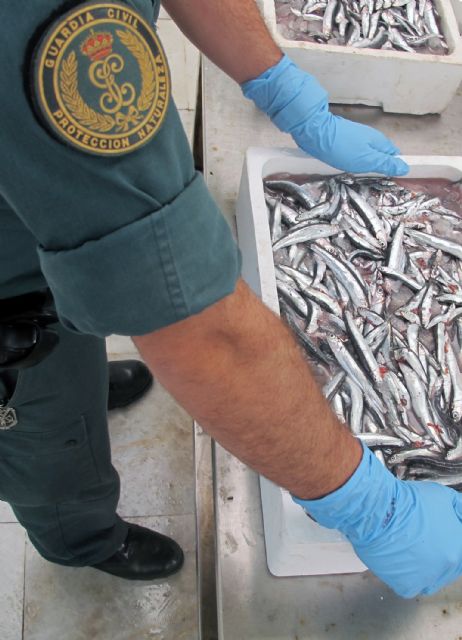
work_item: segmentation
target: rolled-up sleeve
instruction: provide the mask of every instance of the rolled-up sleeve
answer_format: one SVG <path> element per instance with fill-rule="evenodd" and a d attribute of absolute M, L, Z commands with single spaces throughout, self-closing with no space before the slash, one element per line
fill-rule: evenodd
<path fill-rule="evenodd" d="M 199 312 L 233 291 L 239 274 L 240 259 L 226 222 L 211 198 L 200 174 L 196 174 L 190 184 L 171 202 L 154 212 L 97 240 L 90 240 L 78 247 L 62 250 L 49 251 L 39 248 L 39 254 L 43 272 L 55 296 L 58 311 L 64 322 L 81 332 L 103 336 L 113 333 L 136 335 L 147 333 Z"/>

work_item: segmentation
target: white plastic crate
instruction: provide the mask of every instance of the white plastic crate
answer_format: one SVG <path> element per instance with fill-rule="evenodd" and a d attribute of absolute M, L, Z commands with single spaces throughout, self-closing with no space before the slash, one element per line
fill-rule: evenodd
<path fill-rule="evenodd" d="M 266 549 L 268 567 L 273 575 L 284 576 L 353 573 L 365 570 L 365 566 L 357 557 L 348 541 L 336 531 L 325 529 L 307 517 L 293 501 L 288 493 L 264 478 L 260 478 Z M 339 172 L 335 169 L 296 150 L 290 149 L 278 149 L 250 148 L 246 154 L 236 211 L 238 239 L 242 255 L 242 275 L 255 292 L 274 312 L 279 313 L 279 308 L 268 217 L 263 188 L 262 179 L 274 173 L 285 172 L 296 174 L 314 174 L 331 175 Z M 404 156 L 411 168 L 408 178 L 445 178 L 453 181 L 462 180 L 462 157 Z"/>
<path fill-rule="evenodd" d="M 330 103 L 357 104 L 382 107 L 385 112 L 416 114 L 441 113 L 453 98 L 462 79 L 462 44 L 451 0 L 433 0 L 441 18 L 441 27 L 449 48 L 449 55 L 440 55 L 356 48 L 349 46 L 331 45 L 289 40 L 281 35 L 277 26 L 274 0 L 259 0 L 260 7 L 267 25 L 277 44 L 302 68 L 316 77 L 328 92 Z M 452 0 L 460 5 L 462 0 Z"/>

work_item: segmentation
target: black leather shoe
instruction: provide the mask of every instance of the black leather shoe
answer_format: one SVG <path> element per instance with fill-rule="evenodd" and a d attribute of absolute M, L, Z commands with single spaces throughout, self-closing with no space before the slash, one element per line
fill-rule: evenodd
<path fill-rule="evenodd" d="M 129 528 L 126 540 L 119 550 L 106 561 L 93 565 L 94 568 L 119 577 L 131 580 L 152 580 L 166 577 L 175 573 L 180 570 L 184 562 L 183 551 L 175 541 L 159 533 L 129 522 Z"/>
<path fill-rule="evenodd" d="M 142 362 L 138 360 L 123 360 L 109 362 L 109 386 L 108 409 L 122 408 L 127 406 L 144 395 L 151 387 L 153 383 L 153 377 L 146 365 Z"/>

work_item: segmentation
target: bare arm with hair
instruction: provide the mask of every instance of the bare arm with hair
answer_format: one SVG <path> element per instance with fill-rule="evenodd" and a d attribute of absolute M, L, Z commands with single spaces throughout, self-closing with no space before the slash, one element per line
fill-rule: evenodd
<path fill-rule="evenodd" d="M 277 317 L 260 302 L 241 280 L 234 293 L 197 315 L 148 335 L 135 338 L 135 343 L 156 377 L 178 401 L 221 445 L 257 471 L 300 497 L 311 498 L 329 493 L 344 483 L 358 466 L 362 454 L 360 445 L 344 426 L 337 421 L 321 393 L 305 360 L 289 331 Z"/>
<path fill-rule="evenodd" d="M 242 0 L 238 2 L 231 0 L 162 0 L 162 4 L 186 36 L 209 58 L 237 82 L 241 83 L 254 78 L 281 59 L 282 54 L 269 33 L 254 0 Z"/>

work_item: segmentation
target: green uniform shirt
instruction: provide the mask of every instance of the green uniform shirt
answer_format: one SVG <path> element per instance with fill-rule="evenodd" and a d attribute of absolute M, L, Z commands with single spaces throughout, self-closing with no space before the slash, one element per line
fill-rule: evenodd
<path fill-rule="evenodd" d="M 0 300 L 48 285 L 52 290 L 61 320 L 67 327 L 79 332 L 103 336 L 113 333 L 135 335 L 147 333 L 195 314 L 232 292 L 240 271 L 239 254 L 228 226 L 209 193 L 201 175 L 195 172 L 188 143 L 172 100 L 157 134 L 147 144 L 125 155 L 113 156 L 92 155 L 63 143 L 39 121 L 31 101 L 31 55 L 48 23 L 70 9 L 69 4 L 53 0 L 0 0 L 0 29 L 2 48 L 0 108 Z M 150 0 L 133 0 L 124 4 L 139 11 L 150 24 L 158 12 L 158 3 Z M 80 3 L 69 3 L 74 9 Z"/>

